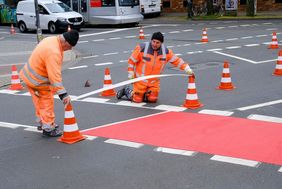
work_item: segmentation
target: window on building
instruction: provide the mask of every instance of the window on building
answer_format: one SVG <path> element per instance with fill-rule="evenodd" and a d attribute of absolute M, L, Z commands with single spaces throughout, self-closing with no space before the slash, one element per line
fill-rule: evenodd
<path fill-rule="evenodd" d="M 275 3 L 282 3 L 282 0 L 275 0 Z"/>
<path fill-rule="evenodd" d="M 163 7 L 166 8 L 170 8 L 171 5 L 170 0 L 163 0 Z"/>
<path fill-rule="evenodd" d="M 247 4 L 247 0 L 240 0 L 240 5 L 246 5 Z"/>

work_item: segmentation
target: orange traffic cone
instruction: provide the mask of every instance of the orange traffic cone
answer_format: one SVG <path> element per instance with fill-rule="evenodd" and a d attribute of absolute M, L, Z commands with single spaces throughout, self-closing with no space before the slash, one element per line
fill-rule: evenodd
<path fill-rule="evenodd" d="M 143 28 L 144 27 L 141 27 L 139 33 L 139 39 L 143 39 L 141 40 L 145 39 Z"/>
<path fill-rule="evenodd" d="M 107 68 L 105 70 L 104 83 L 104 87 L 103 85 L 104 89 L 106 87 L 110 87 L 112 84 L 112 82 L 110 74 L 110 70 L 111 69 Z M 116 94 L 114 90 L 115 89 L 109 89 L 104 91 L 99 95 L 104 96 L 115 96 Z"/>
<path fill-rule="evenodd" d="M 21 85 L 17 69 L 18 68 L 14 65 L 12 65 L 12 71 L 11 82 L 11 86 L 8 88 L 11 90 L 22 90 L 25 88 Z"/>
<path fill-rule="evenodd" d="M 203 30 L 201 42 L 208 42 L 208 37 L 206 28 L 203 29 Z"/>
<path fill-rule="evenodd" d="M 68 32 L 71 31 L 71 28 L 69 24 L 67 30 Z"/>
<path fill-rule="evenodd" d="M 196 109 L 202 107 L 203 105 L 198 99 L 198 98 L 195 82 L 195 76 L 193 75 L 191 76 L 189 76 L 187 92 L 186 97 L 186 99 L 183 105 L 185 107 L 191 109 Z"/>
<path fill-rule="evenodd" d="M 279 53 L 276 66 L 274 71 L 273 74 L 274 75 L 278 76 L 282 76 L 282 50 L 280 50 Z"/>
<path fill-rule="evenodd" d="M 272 37 L 272 41 L 268 48 L 271 49 L 278 49 L 279 48 L 278 44 L 278 40 L 276 34 L 276 32 L 273 32 Z"/>
<path fill-rule="evenodd" d="M 75 116 L 73 112 L 72 106 L 70 103 L 66 106 L 65 111 L 64 128 L 63 135 L 56 141 L 63 142 L 68 144 L 72 144 L 85 139 L 87 138 L 81 134 L 78 128 Z"/>
<path fill-rule="evenodd" d="M 14 35 L 16 33 L 14 28 L 13 24 L 11 24 L 10 33 L 10 34 Z"/>
<path fill-rule="evenodd" d="M 231 76 L 229 68 L 229 64 L 226 60 L 224 63 L 222 75 L 221 82 L 219 86 L 218 85 L 217 89 L 222 90 L 232 90 L 236 88 L 237 87 L 233 86 L 231 79 Z"/>

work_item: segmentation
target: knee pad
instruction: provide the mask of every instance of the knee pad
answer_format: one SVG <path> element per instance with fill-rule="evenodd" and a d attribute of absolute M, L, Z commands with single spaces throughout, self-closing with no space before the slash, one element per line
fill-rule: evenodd
<path fill-rule="evenodd" d="M 156 92 L 151 92 L 148 96 L 147 98 L 148 102 L 154 103 L 157 102 L 158 98 L 158 93 Z"/>
<path fill-rule="evenodd" d="M 143 95 L 138 94 L 134 94 L 132 100 L 134 102 L 139 103 L 143 102 Z"/>

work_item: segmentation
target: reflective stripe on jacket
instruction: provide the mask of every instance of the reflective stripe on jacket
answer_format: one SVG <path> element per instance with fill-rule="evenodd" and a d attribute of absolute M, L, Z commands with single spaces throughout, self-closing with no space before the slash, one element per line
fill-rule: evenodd
<path fill-rule="evenodd" d="M 59 95 L 66 93 L 66 91 L 62 83 L 62 79 L 61 72 L 63 60 L 63 54 L 64 52 L 61 45 L 60 41 L 59 36 L 54 37 L 48 37 L 41 41 L 36 47 L 32 53 L 27 64 L 23 68 L 20 73 L 20 75 L 24 82 L 29 86 L 33 88 L 44 89 L 50 89 L 50 87 Z"/>
<path fill-rule="evenodd" d="M 167 48 L 162 44 L 159 50 L 155 51 L 153 49 L 150 42 L 146 42 L 136 46 L 136 47 L 128 60 L 128 73 L 133 72 L 135 73 L 135 77 L 140 77 L 150 75 L 158 75 L 162 73 L 167 63 L 170 63 L 177 67 L 181 70 L 184 70 L 187 65 L 188 67 L 188 63 L 184 63 L 183 59 L 176 56 L 171 50 Z M 144 82 L 151 82 L 151 83 L 156 81 L 159 79 L 150 79 L 148 80 L 144 80 Z"/>

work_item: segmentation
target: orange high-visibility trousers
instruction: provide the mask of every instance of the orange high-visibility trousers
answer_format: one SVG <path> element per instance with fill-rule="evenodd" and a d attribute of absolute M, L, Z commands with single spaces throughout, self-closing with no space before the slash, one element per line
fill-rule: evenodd
<path fill-rule="evenodd" d="M 132 100 L 137 103 L 139 103 L 143 101 L 144 99 L 144 95 L 147 91 L 151 91 L 151 92 L 148 97 L 148 101 L 152 102 L 156 102 L 158 98 L 158 96 L 160 89 L 160 82 L 158 81 L 155 82 L 150 84 L 146 84 L 142 81 L 138 82 L 135 82 L 133 85 L 133 96 Z"/>
<path fill-rule="evenodd" d="M 44 129 L 53 127 L 50 125 L 53 125 L 55 122 L 54 103 L 54 93 L 51 89 L 49 90 L 38 90 L 27 86 L 28 89 L 31 95 L 35 110 L 36 122 L 40 123 L 41 121 L 42 123 L 42 128 Z"/>

